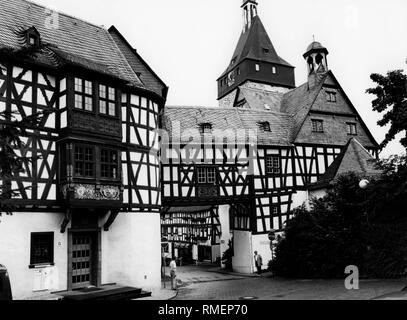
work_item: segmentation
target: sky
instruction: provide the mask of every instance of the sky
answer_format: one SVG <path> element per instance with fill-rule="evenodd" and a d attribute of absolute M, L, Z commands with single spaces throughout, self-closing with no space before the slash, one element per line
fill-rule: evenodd
<path fill-rule="evenodd" d="M 242 0 L 58 0 L 35 0 L 34 2 L 108 28 L 113 24 L 119 30 L 160 77 L 170 87 L 167 105 L 183 105 L 218 106 L 216 79 L 224 72 L 231 58 L 243 26 L 241 8 Z M 379 143 L 383 140 L 388 128 L 381 128 L 376 123 L 382 116 L 372 110 L 371 102 L 375 97 L 364 92 L 375 84 L 370 79 L 370 74 L 377 73 L 384 74 L 391 70 L 402 69 L 407 71 L 407 0 L 287 0 L 283 1 L 269 0 L 258 0 L 259 15 L 279 55 L 296 67 L 295 73 L 297 87 L 307 80 L 306 64 L 302 56 L 313 37 L 327 47 L 330 53 L 328 59 L 329 66 L 376 139 Z M 398 142 L 400 137 L 382 152 L 381 157 L 403 153 L 404 149 Z"/>

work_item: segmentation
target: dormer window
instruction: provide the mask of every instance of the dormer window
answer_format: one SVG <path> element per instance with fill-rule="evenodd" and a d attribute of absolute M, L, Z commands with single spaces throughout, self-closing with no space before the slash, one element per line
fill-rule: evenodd
<path fill-rule="evenodd" d="M 205 123 L 201 124 L 201 132 L 204 134 L 211 134 L 212 132 L 212 124 L 208 123 Z"/>
<path fill-rule="evenodd" d="M 40 35 L 34 26 L 26 31 L 26 40 L 28 45 L 38 47 L 40 44 Z"/>
<path fill-rule="evenodd" d="M 237 58 L 235 57 L 234 57 L 231 62 L 231 65 L 234 65 L 236 62 Z"/>
<path fill-rule="evenodd" d="M 267 132 L 271 132 L 271 127 L 269 122 L 259 122 L 258 125 L 259 123 L 259 127 L 262 131 Z"/>
<path fill-rule="evenodd" d="M 267 48 L 263 48 L 263 52 L 266 54 L 267 54 L 271 51 Z"/>

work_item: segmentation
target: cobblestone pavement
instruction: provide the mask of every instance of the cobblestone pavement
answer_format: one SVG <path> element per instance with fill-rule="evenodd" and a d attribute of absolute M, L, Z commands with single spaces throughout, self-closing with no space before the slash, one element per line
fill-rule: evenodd
<path fill-rule="evenodd" d="M 344 286 L 344 281 L 338 280 L 291 280 L 275 278 L 265 275 L 261 278 L 257 277 L 248 277 L 208 272 L 206 268 L 188 267 L 183 268 L 179 268 L 178 277 L 183 281 L 183 285 L 179 289 L 178 296 L 173 300 L 238 300 L 244 297 L 255 297 L 260 300 L 369 300 L 387 294 L 400 291 L 407 285 L 407 280 L 360 280 L 360 290 L 346 290 Z"/>

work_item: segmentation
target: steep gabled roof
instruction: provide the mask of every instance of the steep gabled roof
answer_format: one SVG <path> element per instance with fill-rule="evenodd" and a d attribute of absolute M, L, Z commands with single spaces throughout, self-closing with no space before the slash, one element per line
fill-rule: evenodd
<path fill-rule="evenodd" d="M 376 160 L 360 143 L 356 138 L 352 138 L 344 148 L 339 156 L 335 160 L 320 179 L 314 184 L 310 185 L 310 189 L 324 188 L 330 184 L 338 177 L 343 174 L 350 172 L 357 172 L 366 175 L 366 177 L 372 176 L 380 174 L 380 171 L 375 168 Z"/>
<path fill-rule="evenodd" d="M 327 73 L 319 84 L 311 89 L 310 90 L 308 82 L 284 94 L 281 105 L 281 112 L 283 112 L 292 115 L 293 125 L 291 135 L 291 140 L 294 142 L 303 125 L 313 105 L 321 90 L 326 77 L 329 75 Z"/>
<path fill-rule="evenodd" d="M 313 107 L 315 102 L 328 78 L 332 79 L 343 95 L 347 103 L 354 113 L 360 120 L 362 126 L 366 132 L 373 145 L 378 146 L 377 142 L 352 103 L 342 88 L 332 71 L 328 71 L 320 80 L 318 84 L 312 88 L 309 88 L 308 82 L 295 89 L 288 92 L 283 96 L 281 107 L 281 111 L 292 115 L 293 119 L 293 129 L 291 138 L 294 143 L 302 127 Z"/>
<path fill-rule="evenodd" d="M 231 63 L 221 77 L 225 75 L 241 62 L 246 59 L 249 59 L 267 62 L 292 67 L 294 67 L 286 61 L 279 57 L 264 27 L 259 16 L 255 16 L 252 21 L 251 27 L 244 32 L 242 32 L 232 58 L 233 63 Z M 268 49 L 267 53 L 264 49 Z"/>
<path fill-rule="evenodd" d="M 247 103 L 249 108 L 254 110 L 263 111 L 267 111 L 267 110 L 280 113 L 280 107 L 283 96 L 283 93 L 275 91 L 266 90 L 246 87 L 247 86 L 240 86 L 239 89 L 243 98 L 244 98 Z"/>
<path fill-rule="evenodd" d="M 289 138 L 291 130 L 291 117 L 286 114 L 267 111 L 267 112 L 249 109 L 231 108 L 186 107 L 181 107 L 177 106 L 171 107 L 167 106 L 164 111 L 163 124 L 164 129 L 171 135 L 176 133 L 177 130 L 175 126 L 179 126 L 181 133 L 181 142 L 189 142 L 191 138 L 198 142 L 202 137 L 200 131 L 200 125 L 205 124 L 211 124 L 214 132 L 218 131 L 223 132 L 231 131 L 229 136 L 239 139 L 243 137 L 247 138 L 249 130 L 256 130 L 258 144 L 262 145 L 291 146 Z M 259 122 L 269 122 L 271 131 L 267 132 L 259 129 Z"/>
<path fill-rule="evenodd" d="M 156 93 L 161 96 L 166 95 L 166 93 L 162 91 L 167 89 L 166 85 L 137 52 L 116 28 L 117 27 L 112 26 L 108 31 L 130 65 L 139 78 L 146 87 L 148 89 Z"/>
<path fill-rule="evenodd" d="M 79 66 L 123 80 L 136 87 L 144 88 L 144 86 L 106 29 L 63 13 L 58 13 L 58 26 L 54 28 L 46 25 L 49 18 L 45 7 L 25 0 L 0 0 L 0 49 L 8 49 L 16 51 L 21 50 L 24 46 L 21 35 L 31 27 L 35 27 L 41 37 L 41 42 L 47 46 L 52 54 L 40 53 L 34 62 L 44 64 L 56 68 L 66 64 Z"/>

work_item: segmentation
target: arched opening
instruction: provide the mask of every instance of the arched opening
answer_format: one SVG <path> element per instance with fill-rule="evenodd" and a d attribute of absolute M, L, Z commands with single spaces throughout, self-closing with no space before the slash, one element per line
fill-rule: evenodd
<path fill-rule="evenodd" d="M 323 57 L 319 52 L 316 57 L 316 62 L 318 66 L 322 64 L 321 63 L 323 62 Z"/>
<path fill-rule="evenodd" d="M 314 71 L 314 65 L 313 58 L 310 56 L 307 61 L 309 69 L 309 71 L 310 73 Z"/>

